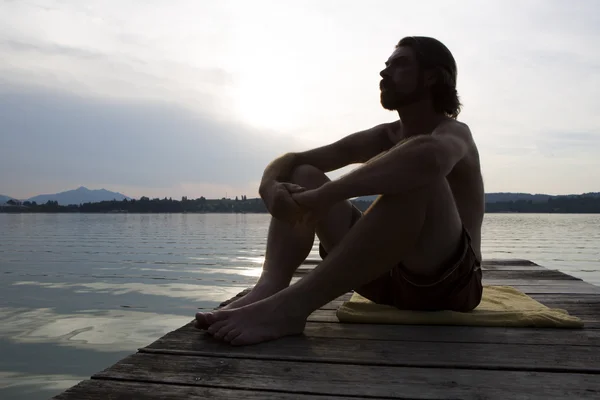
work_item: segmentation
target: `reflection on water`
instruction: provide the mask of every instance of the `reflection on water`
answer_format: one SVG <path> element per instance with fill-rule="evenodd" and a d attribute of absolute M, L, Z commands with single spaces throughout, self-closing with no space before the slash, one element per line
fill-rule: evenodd
<path fill-rule="evenodd" d="M 56 394 L 125 357 L 169 332 L 191 321 L 198 308 L 212 308 L 254 283 L 260 271 L 267 226 L 266 215 L 123 215 L 47 214 L 17 215 L 0 214 L 0 304 L 0 399 L 44 399 Z"/>
<path fill-rule="evenodd" d="M 152 312 L 119 310 L 85 310 L 72 314 L 58 314 L 51 309 L 36 309 L 0 308 L 0 317 L 3 323 L 0 327 L 0 337 L 15 343 L 51 343 L 61 346 L 67 346 L 87 350 L 102 352 L 129 351 L 140 343 L 152 343 L 162 332 L 174 330 L 191 321 L 192 317 L 188 316 L 161 314 Z"/>
<path fill-rule="evenodd" d="M 213 301 L 224 298 L 222 296 L 232 296 L 240 292 L 239 288 L 233 287 L 203 286 L 199 288 L 197 284 L 175 283 L 158 283 L 152 284 L 136 282 L 119 282 L 113 283 L 105 282 L 57 283 L 26 281 L 13 282 L 13 286 L 35 286 L 47 289 L 71 289 L 73 293 L 98 293 L 117 296 L 121 295 L 132 294 L 163 296 L 173 298 L 180 298 L 192 300 L 192 304 L 198 304 L 203 301 Z"/>
<path fill-rule="evenodd" d="M 85 379 L 191 320 L 198 308 L 212 308 L 253 284 L 260 273 L 268 225 L 268 215 L 164 214 L 137 215 L 133 214 L 0 214 L 0 355 L 0 399 L 46 399 Z M 600 215 L 546 215 L 486 214 L 482 245 L 485 258 L 527 258 L 548 267 L 561 270 L 600 285 L 600 249 Z M 317 241 L 310 257 L 318 258 Z"/>
<path fill-rule="evenodd" d="M 242 274 L 240 275 L 251 277 L 256 277 L 256 278 L 260 277 L 260 276 L 262 272 L 262 267 L 259 267 L 255 268 L 249 268 L 239 273 Z"/>
<path fill-rule="evenodd" d="M 75 385 L 82 380 L 87 379 L 87 376 L 80 376 L 60 374 L 29 374 L 6 371 L 0 371 L 0 389 L 3 399 L 40 398 L 47 398 L 55 393 L 60 393 Z"/>

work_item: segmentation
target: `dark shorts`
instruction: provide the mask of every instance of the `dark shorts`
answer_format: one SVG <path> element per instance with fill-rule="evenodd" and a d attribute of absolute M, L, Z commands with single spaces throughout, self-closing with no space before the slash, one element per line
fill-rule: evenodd
<path fill-rule="evenodd" d="M 463 226 L 462 240 L 454 257 L 443 270 L 438 277 L 425 279 L 423 277 L 412 274 L 400 263 L 381 276 L 354 290 L 360 295 L 376 303 L 390 305 L 400 309 L 421 310 L 433 311 L 438 310 L 449 310 L 465 312 L 470 311 L 477 307 L 481 300 L 483 290 L 481 264 L 474 253 L 471 243 L 471 237 Z M 358 209 L 354 209 L 352 225 L 361 217 L 362 213 Z M 319 252 L 322 259 L 326 257 L 328 252 L 319 244 Z"/>

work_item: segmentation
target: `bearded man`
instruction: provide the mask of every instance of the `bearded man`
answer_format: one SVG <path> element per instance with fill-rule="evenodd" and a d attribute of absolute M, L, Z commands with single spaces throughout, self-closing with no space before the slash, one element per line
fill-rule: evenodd
<path fill-rule="evenodd" d="M 400 119 L 351 134 L 333 143 L 304 152 L 286 154 L 271 162 L 265 169 L 259 192 L 272 216 L 262 274 L 250 293 L 219 311 L 196 314 L 196 327 L 206 330 L 216 338 L 237 345 L 253 344 L 303 332 L 307 317 L 315 310 L 348 291 L 352 290 L 376 303 L 390 305 L 401 309 L 470 311 L 480 303 L 482 295 L 481 251 L 481 229 L 484 212 L 484 191 L 478 150 L 468 126 L 456 120 L 461 107 L 456 89 L 457 67 L 451 52 L 438 40 L 426 37 L 406 37 L 399 41 L 380 74 L 381 103 L 384 108 L 398 113 Z M 317 234 L 322 261 L 314 270 L 294 284 L 290 284 L 294 272 L 305 259 L 313 246 Z M 377 199 L 363 215 L 348 199 L 367 195 L 378 195 Z M 356 163 L 363 165 L 338 179 L 331 181 L 325 173 Z"/>

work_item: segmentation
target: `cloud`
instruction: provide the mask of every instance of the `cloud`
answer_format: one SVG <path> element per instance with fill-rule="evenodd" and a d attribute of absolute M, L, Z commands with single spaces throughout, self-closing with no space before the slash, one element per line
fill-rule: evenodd
<path fill-rule="evenodd" d="M 102 54 L 78 48 L 59 45 L 55 43 L 46 43 L 42 44 L 30 43 L 14 40 L 0 40 L 0 46 L 5 47 L 11 50 L 19 52 L 34 52 L 52 55 L 61 55 L 86 59 L 94 59 L 103 58 Z"/>
<path fill-rule="evenodd" d="M 135 186 L 142 188 L 185 187 L 216 185 L 235 187 L 246 187 L 248 182 L 257 182 L 268 162 L 290 146 L 290 140 L 277 139 L 234 122 L 219 120 L 212 116 L 193 112 L 169 103 L 120 101 L 77 96 L 52 90 L 17 87 L 0 94 L 0 130 L 5 133 L 0 139 L 0 181 L 9 187 L 19 187 L 23 182 L 34 183 L 43 180 L 92 184 L 96 182 L 122 187 Z"/>
<path fill-rule="evenodd" d="M 536 141 L 536 147 L 540 154 L 545 157 L 560 158 L 564 158 L 568 159 L 572 162 L 577 163 L 583 159 L 596 159 L 600 151 L 600 131 L 596 132 L 549 132 L 540 134 Z"/>
<path fill-rule="evenodd" d="M 145 58 L 139 52 L 127 53 L 123 50 L 115 51 L 107 51 L 61 44 L 35 39 L 27 41 L 8 39 L 0 42 L 0 55 L 10 61 L 0 65 L 2 86 L 35 86 L 41 89 L 58 91 L 84 97 L 146 102 L 171 102 L 191 110 L 216 115 L 223 114 L 225 100 L 222 95 L 232 83 L 232 76 L 220 67 L 191 65 L 172 60 Z"/>
<path fill-rule="evenodd" d="M 407 4 L 382 0 L 377 7 L 360 1 L 326 2 L 308 0 L 301 3 L 180 1 L 176 7 L 164 2 L 138 2 L 124 0 L 118 3 L 58 2 L 8 2 L 0 17 L 0 85 L 22 88 L 11 92 L 9 102 L 19 102 L 22 110 L 40 109 L 40 95 L 49 101 L 56 117 L 49 127 L 77 125 L 79 135 L 53 132 L 55 145 L 25 133 L 59 154 L 61 139 L 66 152 L 59 161 L 42 154 L 43 163 L 32 165 L 23 152 L 23 182 L 37 175 L 38 181 L 16 185 L 16 178 L 1 191 L 16 196 L 61 190 L 80 185 L 109 185 L 131 195 L 151 193 L 155 196 L 199 196 L 205 193 L 184 193 L 184 187 L 217 192 L 247 190 L 255 185 L 264 165 L 279 153 L 323 145 L 356 131 L 396 118 L 394 114 L 382 110 L 378 101 L 378 73 L 397 40 L 405 35 L 426 35 L 440 38 L 454 54 L 459 68 L 458 90 L 465 107 L 459 118 L 471 126 L 481 153 L 484 170 L 492 171 L 490 181 L 499 190 L 508 190 L 516 179 L 524 188 L 537 186 L 540 180 L 535 175 L 504 173 L 507 163 L 524 170 L 540 164 L 552 177 L 545 192 L 571 191 L 579 170 L 558 168 L 545 158 L 559 142 L 546 137 L 547 132 L 599 132 L 600 56 L 592 50 L 600 38 L 599 3 L 585 0 L 573 4 L 550 0 L 530 0 L 515 7 L 512 2 L 492 1 L 484 3 L 466 0 L 457 4 L 440 1 Z M 588 149 L 572 145 L 573 157 L 592 165 Z M 85 147 L 93 146 L 108 159 L 110 155 L 125 167 L 120 170 Z M 33 112 L 20 111 L 32 128 L 37 124 Z M 61 165 L 73 158 L 81 171 L 73 171 Z M 103 139 L 122 144 L 110 150 Z M 231 158 L 232 145 L 240 150 Z M 246 150 L 263 155 L 240 154 Z M 73 103 L 79 116 L 74 118 Z"/>

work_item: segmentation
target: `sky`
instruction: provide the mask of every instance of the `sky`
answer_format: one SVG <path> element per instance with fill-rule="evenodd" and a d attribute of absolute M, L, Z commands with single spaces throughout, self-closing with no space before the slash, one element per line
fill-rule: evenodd
<path fill-rule="evenodd" d="M 331 143 L 348 134 L 398 119 L 395 113 L 382 109 L 379 100 L 379 73 L 400 38 L 413 35 L 432 36 L 446 44 L 458 63 L 458 91 L 464 108 L 458 118 L 469 125 L 479 148 L 486 191 L 561 194 L 600 191 L 600 103 L 600 3 L 594 0 L 444 1 L 263 0 L 215 1 L 202 0 L 0 1 L 0 194 L 21 198 L 83 187 L 116 191 L 132 197 L 215 198 L 241 196 L 256 197 L 262 172 L 271 160 L 287 151 L 301 151 Z M 333 180 L 353 166 L 328 174 Z"/>

